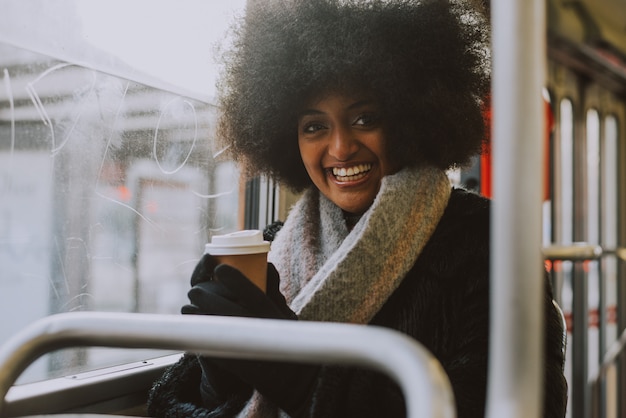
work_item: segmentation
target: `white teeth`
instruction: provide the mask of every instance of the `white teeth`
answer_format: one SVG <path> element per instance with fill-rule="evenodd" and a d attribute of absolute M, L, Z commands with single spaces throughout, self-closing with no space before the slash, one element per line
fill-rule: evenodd
<path fill-rule="evenodd" d="M 339 180 L 344 181 L 356 180 L 363 177 L 365 173 L 372 169 L 372 164 L 360 164 L 353 167 L 345 168 L 333 168 L 332 172 Z M 358 179 L 353 177 L 358 176 Z"/>

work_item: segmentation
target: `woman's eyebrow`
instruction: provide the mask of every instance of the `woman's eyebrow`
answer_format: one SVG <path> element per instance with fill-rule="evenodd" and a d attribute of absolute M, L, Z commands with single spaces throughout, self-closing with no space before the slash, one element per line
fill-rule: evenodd
<path fill-rule="evenodd" d="M 322 115 L 325 113 L 321 111 L 316 109 L 311 108 L 313 109 L 306 109 L 299 113 L 298 116 L 300 118 L 304 116 L 318 115 Z"/>
<path fill-rule="evenodd" d="M 375 103 L 373 100 L 365 99 L 366 100 L 361 100 L 356 102 L 347 107 L 348 110 L 352 110 L 361 107 L 375 105 Z"/>

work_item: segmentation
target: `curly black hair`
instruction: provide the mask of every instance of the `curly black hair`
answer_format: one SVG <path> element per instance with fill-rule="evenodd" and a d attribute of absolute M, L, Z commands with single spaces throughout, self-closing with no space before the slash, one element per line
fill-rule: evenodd
<path fill-rule="evenodd" d="M 265 174 L 298 192 L 312 184 L 300 156 L 297 137 L 297 115 L 309 101 L 331 91 L 368 93 L 379 103 L 383 113 L 390 158 L 402 166 L 415 165 L 427 161 L 443 169 L 466 164 L 480 149 L 486 135 L 482 107 L 489 88 L 488 22 L 486 17 L 464 0 L 271 0 L 250 3 L 244 18 L 234 28 L 235 37 L 231 50 L 224 58 L 225 65 L 218 85 L 220 114 L 217 136 L 228 145 L 234 158 L 243 161 L 251 174 Z"/>

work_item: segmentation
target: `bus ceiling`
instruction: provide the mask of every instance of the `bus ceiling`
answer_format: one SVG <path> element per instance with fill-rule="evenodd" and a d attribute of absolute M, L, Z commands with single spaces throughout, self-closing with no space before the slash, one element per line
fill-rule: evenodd
<path fill-rule="evenodd" d="M 573 42 L 605 50 L 605 53 L 615 55 L 623 60 L 626 56 L 626 3 L 622 0 L 547 0 L 547 7 L 548 29 L 552 33 L 565 38 Z"/>

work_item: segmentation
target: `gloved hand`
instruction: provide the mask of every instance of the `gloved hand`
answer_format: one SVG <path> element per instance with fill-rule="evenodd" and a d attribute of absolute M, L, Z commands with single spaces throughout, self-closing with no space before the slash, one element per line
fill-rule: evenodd
<path fill-rule="evenodd" d="M 191 304 L 183 307 L 183 313 L 198 313 L 216 315 L 237 316 L 296 320 L 297 316 L 291 311 L 279 290 L 279 276 L 271 262 L 268 266 L 267 294 L 264 293 L 244 276 L 239 270 L 227 265 L 219 265 L 214 269 L 213 280 L 198 282 L 192 288 L 188 294 Z M 317 366 L 288 363 L 218 358 L 210 358 L 208 361 L 225 370 L 229 371 L 252 386 L 292 416 L 299 416 L 302 412 L 314 386 L 319 370 Z"/>
<path fill-rule="evenodd" d="M 202 370 L 202 374 L 200 390 L 204 405 L 207 409 L 212 410 L 219 407 L 226 410 L 232 408 L 233 412 L 239 410 L 250 397 L 253 389 L 251 385 L 242 381 L 241 379 L 232 373 L 222 368 L 208 358 L 203 356 L 197 356 L 198 362 Z M 206 254 L 196 266 L 192 274 L 191 281 L 192 287 L 199 283 L 211 281 L 213 275 L 213 271 L 217 265 L 216 259 L 210 255 Z M 185 305 L 182 309 L 182 314 L 206 314 L 199 309 L 191 305 Z M 231 405 L 223 407 L 227 403 Z"/>
<path fill-rule="evenodd" d="M 238 270 L 233 267 L 224 264 L 214 267 L 212 279 L 199 281 L 199 277 L 209 277 L 206 272 L 214 260 L 212 261 L 207 260 L 196 268 L 192 277 L 192 288 L 188 294 L 191 304 L 183 306 L 182 311 L 184 313 L 265 318 L 274 319 L 297 319 L 296 315 L 288 306 L 284 297 L 279 290 L 280 279 L 278 273 L 272 264 L 268 262 L 267 273 L 267 286 L 265 294 L 249 280 Z"/>

